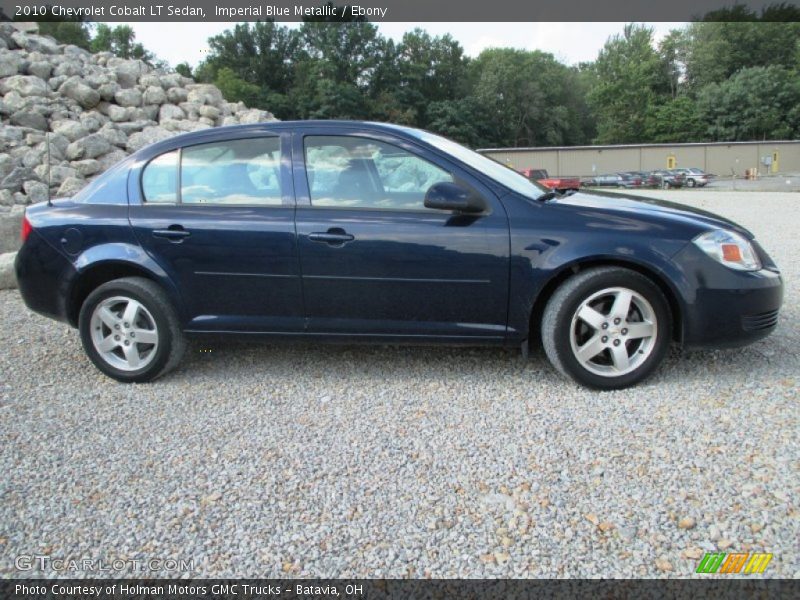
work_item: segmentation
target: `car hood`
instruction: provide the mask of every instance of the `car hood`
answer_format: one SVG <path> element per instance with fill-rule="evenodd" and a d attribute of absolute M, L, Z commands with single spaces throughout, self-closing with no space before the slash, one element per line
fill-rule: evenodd
<path fill-rule="evenodd" d="M 732 229 L 744 235 L 749 239 L 753 239 L 753 234 L 738 224 L 726 218 L 704 210 L 669 201 L 626 194 L 595 192 L 580 192 L 554 199 L 551 203 L 567 206 L 573 206 L 581 208 L 598 209 L 629 214 L 633 213 L 644 216 L 648 216 L 669 221 L 680 221 L 686 224 L 694 224 L 701 229 L 719 228 Z"/>

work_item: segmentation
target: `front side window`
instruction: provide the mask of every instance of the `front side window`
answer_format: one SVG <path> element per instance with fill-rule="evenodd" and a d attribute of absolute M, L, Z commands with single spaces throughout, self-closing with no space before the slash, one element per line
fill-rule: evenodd
<path fill-rule="evenodd" d="M 276 137 L 224 141 L 187 147 L 166 153 L 152 160 L 145 168 L 142 175 L 142 189 L 146 203 L 154 203 L 257 205 L 282 205 L 282 195 L 280 172 L 280 140 Z"/>
<path fill-rule="evenodd" d="M 436 183 L 453 181 L 452 175 L 443 169 L 401 148 L 380 141 L 357 137 L 341 136 L 310 136 L 305 138 L 306 168 L 312 206 L 367 208 L 405 210 L 424 210 L 424 198 L 429 188 Z"/>

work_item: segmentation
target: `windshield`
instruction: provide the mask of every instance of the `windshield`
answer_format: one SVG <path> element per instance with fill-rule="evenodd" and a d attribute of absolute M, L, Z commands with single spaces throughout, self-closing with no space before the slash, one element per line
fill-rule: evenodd
<path fill-rule="evenodd" d="M 445 138 L 423 131 L 407 129 L 414 135 L 438 149 L 451 155 L 471 167 L 485 174 L 511 190 L 529 198 L 536 199 L 548 190 L 544 187 L 534 183 L 521 174 L 502 164 Z"/>

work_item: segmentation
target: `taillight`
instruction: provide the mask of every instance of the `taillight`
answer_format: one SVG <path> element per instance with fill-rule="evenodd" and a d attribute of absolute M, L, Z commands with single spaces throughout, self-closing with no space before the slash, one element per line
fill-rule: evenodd
<path fill-rule="evenodd" d="M 21 238 L 22 242 L 24 244 L 32 230 L 32 227 L 26 215 L 24 215 L 22 220 L 21 233 Z"/>

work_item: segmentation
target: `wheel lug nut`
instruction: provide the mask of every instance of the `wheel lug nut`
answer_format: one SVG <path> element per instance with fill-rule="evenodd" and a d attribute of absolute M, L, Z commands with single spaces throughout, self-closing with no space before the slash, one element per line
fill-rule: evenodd
<path fill-rule="evenodd" d="M 614 320 L 614 324 L 619 324 L 621 321 L 621 319 L 619 318 L 615 318 Z"/>
<path fill-rule="evenodd" d="M 605 343 L 608 341 L 608 337 L 607 336 L 603 336 L 601 339 L 602 342 Z"/>
<path fill-rule="evenodd" d="M 120 328 L 119 324 L 115 324 L 114 327 L 117 330 L 121 329 Z"/>
<path fill-rule="evenodd" d="M 615 347 L 620 345 L 620 340 L 616 339 L 616 341 L 615 339 L 613 343 Z M 127 342 L 126 343 L 127 345 Z"/>
<path fill-rule="evenodd" d="M 124 343 L 125 346 L 129 346 L 130 345 L 130 341 L 129 340 L 125 340 Z"/>
<path fill-rule="evenodd" d="M 602 329 L 608 329 L 609 326 L 607 322 L 606 322 L 602 324 Z"/>
<path fill-rule="evenodd" d="M 628 331 L 626 328 L 623 328 L 621 332 L 623 336 L 624 335 L 627 335 Z"/>
<path fill-rule="evenodd" d="M 114 338 L 117 341 L 119 341 L 120 337 L 119 335 L 115 335 Z"/>
<path fill-rule="evenodd" d="M 135 333 L 133 332 L 131 332 L 130 335 L 131 338 L 135 338 Z"/>

